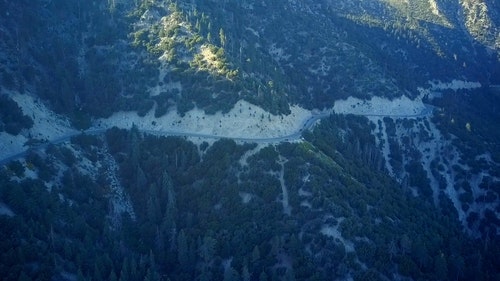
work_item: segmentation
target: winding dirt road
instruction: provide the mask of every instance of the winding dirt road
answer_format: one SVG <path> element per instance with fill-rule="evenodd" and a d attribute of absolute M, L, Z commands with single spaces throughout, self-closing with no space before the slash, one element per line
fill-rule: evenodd
<path fill-rule="evenodd" d="M 235 137 L 218 135 L 204 134 L 193 132 L 184 132 L 169 130 L 162 131 L 144 130 L 139 129 L 141 132 L 149 134 L 164 136 L 170 136 L 191 137 L 209 139 L 230 139 L 241 142 L 272 144 L 299 140 L 302 136 L 303 131 L 310 129 L 317 121 L 330 116 L 330 112 L 315 114 L 303 121 L 299 129 L 291 134 L 277 137 L 264 138 L 260 137 Z M 55 139 L 37 145 L 31 146 L 23 151 L 8 156 L 0 160 L 0 165 L 4 165 L 11 161 L 25 156 L 29 150 L 38 150 L 46 148 L 48 145 L 52 144 L 56 145 L 70 140 L 72 137 L 83 134 L 94 135 L 100 135 L 107 131 L 109 128 L 90 129 L 82 131 L 76 131 L 73 133 L 61 136 Z M 365 113 L 367 114 L 355 114 L 359 116 L 374 117 L 385 117 L 402 119 L 405 118 L 422 118 L 431 115 L 433 111 L 433 106 L 427 104 L 424 109 L 418 114 L 398 115 L 381 115 Z"/>

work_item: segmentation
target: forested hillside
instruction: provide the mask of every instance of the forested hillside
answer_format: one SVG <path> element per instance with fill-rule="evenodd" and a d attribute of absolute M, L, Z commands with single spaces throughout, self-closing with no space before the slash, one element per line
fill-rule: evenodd
<path fill-rule="evenodd" d="M 404 278 L 429 279 L 496 279 L 499 265 L 493 255 L 499 251 L 496 237 L 479 240 L 469 239 L 454 218 L 454 207 L 445 204 L 439 209 L 414 197 L 382 172 L 381 159 L 371 135 L 359 131 L 366 121 L 361 118 L 333 116 L 306 136 L 306 141 L 298 144 L 287 143 L 258 150 L 255 145 L 223 140 L 210 144 L 204 142 L 197 145 L 179 138 L 143 135 L 137 131 L 111 130 L 102 137 L 84 136 L 73 139 L 70 145 L 31 152 L 25 160 L 12 162 L 2 170 L 1 194 L 4 204 L 1 218 L 2 236 L 1 275 L 7 280 L 16 280 L 20 277 L 36 280 L 57 279 L 106 280 L 324 280 L 353 278 L 359 280 Z"/>
<path fill-rule="evenodd" d="M 143 115 L 156 104 L 156 115 L 161 116 L 174 104 L 181 113 L 196 106 L 210 113 L 220 110 L 227 111 L 241 98 L 258 105 L 273 113 L 289 114 L 289 104 L 299 104 L 307 108 L 330 108 L 335 100 L 353 96 L 364 98 L 375 96 L 397 97 L 403 95 L 416 96 L 416 89 L 432 79 L 457 79 L 479 81 L 485 85 L 499 83 L 499 30 L 495 2 L 479 5 L 463 1 L 462 5 L 432 1 L 416 0 L 409 4 L 392 2 L 322 1 L 317 2 L 277 1 L 267 3 L 256 1 L 167 1 L 154 0 L 132 1 L 119 0 L 86 2 L 82 0 L 62 1 L 3 1 L 0 5 L 6 16 L 2 18 L 2 82 L 5 88 L 32 92 L 49 101 L 55 110 L 70 115 L 78 126 L 86 126 L 89 118 L 107 116 L 118 110 L 136 110 Z M 472 18 L 475 10 L 480 14 Z"/>
<path fill-rule="evenodd" d="M 393 0 L 237 0 L 0 0 L 0 280 L 274 280 L 500 280 L 500 132 L 500 5 L 497 1 Z"/>

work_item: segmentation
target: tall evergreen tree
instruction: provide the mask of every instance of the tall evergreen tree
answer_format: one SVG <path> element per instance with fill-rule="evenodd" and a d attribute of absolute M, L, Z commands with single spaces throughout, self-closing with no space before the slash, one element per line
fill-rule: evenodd
<path fill-rule="evenodd" d="M 110 274 L 107 279 L 107 280 L 112 281 L 118 281 L 118 279 L 113 269 Z"/>
<path fill-rule="evenodd" d="M 183 271 L 187 271 L 189 267 L 189 256 L 188 249 L 189 251 L 187 238 L 185 234 L 185 231 L 182 229 L 179 233 L 178 237 L 177 238 L 177 253 L 178 261 Z"/>
<path fill-rule="evenodd" d="M 129 263 L 128 258 L 124 258 L 123 261 L 121 269 L 119 281 L 129 281 L 131 280 L 130 275 L 130 267 Z"/>

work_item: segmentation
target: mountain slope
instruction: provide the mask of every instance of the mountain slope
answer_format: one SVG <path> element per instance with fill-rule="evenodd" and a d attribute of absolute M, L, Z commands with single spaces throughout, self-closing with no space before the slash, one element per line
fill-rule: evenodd
<path fill-rule="evenodd" d="M 114 275 L 121 278 L 143 279 L 147 276 L 167 276 L 172 280 L 191 280 L 199 278 L 223 279 L 228 274 L 258 280 L 262 276 L 279 279 L 320 280 L 419 278 L 495 279 L 497 273 L 494 255 L 498 246 L 492 236 L 490 246 L 483 248 L 485 242 L 469 239 L 453 216 L 454 207 L 444 203 L 438 212 L 431 203 L 425 203 L 399 187 L 396 182 L 383 173 L 383 159 L 377 149 L 374 137 L 363 129 L 368 121 L 361 117 L 332 116 L 306 135 L 306 142 L 262 147 L 225 140 L 197 145 L 179 138 L 143 135 L 134 128 L 130 131 L 111 129 L 104 137 L 80 136 L 65 144 L 30 153 L 25 160 L 12 162 L 1 173 L 2 215 L 2 274 L 8 281 L 24 274 L 34 279 L 53 278 L 67 280 L 74 278 L 101 279 Z M 37 211 L 40 205 L 45 211 Z"/>
<path fill-rule="evenodd" d="M 485 2 L 442 3 L 435 1 L 396 2 L 392 1 L 300 1 L 279 1 L 267 4 L 259 2 L 133 1 L 95 1 L 92 6 L 76 1 L 57 1 L 1 2 L 7 16 L 3 19 L 4 51 L 3 75 L 5 84 L 20 90 L 33 88 L 40 96 L 50 100 L 56 111 L 70 113 L 76 119 L 82 115 L 105 116 L 116 110 L 138 110 L 146 113 L 154 103 L 159 105 L 157 114 L 162 115 L 174 104 L 183 112 L 197 106 L 211 112 L 228 109 L 242 98 L 261 106 L 273 113 L 288 113 L 288 103 L 298 103 L 307 108 L 331 107 L 336 99 L 351 97 L 417 95 L 416 88 L 433 79 L 450 80 L 454 79 L 478 81 L 484 85 L 495 84 L 499 72 L 498 49 L 499 33 L 495 3 Z"/>
<path fill-rule="evenodd" d="M 0 157 L 0 249 L 0 276 L 6 280 L 315 280 L 497 280 L 500 220 L 500 137 L 498 133 L 500 68 L 500 7 L 496 1 L 392 0 L 347 1 L 317 0 L 238 1 L 158 0 L 55 0 L 13 1 L 0 0 Z"/>

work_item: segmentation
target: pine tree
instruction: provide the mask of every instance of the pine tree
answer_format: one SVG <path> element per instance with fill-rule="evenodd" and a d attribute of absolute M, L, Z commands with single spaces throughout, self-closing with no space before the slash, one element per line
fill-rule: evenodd
<path fill-rule="evenodd" d="M 139 275 L 137 262 L 135 258 L 131 258 L 129 262 L 130 262 L 130 276 L 129 280 L 137 280 L 139 279 Z"/>
<path fill-rule="evenodd" d="M 118 281 L 117 277 L 113 269 L 110 274 L 107 279 L 107 280 L 112 281 Z"/>
<path fill-rule="evenodd" d="M 143 170 L 140 166 L 141 165 L 137 165 L 137 170 L 136 175 L 137 173 L 136 180 L 136 187 L 138 190 L 142 190 L 146 187 L 147 181 L 147 179 L 145 174 Z"/>
<path fill-rule="evenodd" d="M 80 268 L 79 267 L 77 274 L 77 281 L 85 281 L 86 279 L 83 274 Z"/>
<path fill-rule="evenodd" d="M 174 207 L 176 206 L 176 198 L 174 188 L 172 183 L 172 179 L 166 171 L 164 171 L 162 175 L 162 190 L 161 195 L 164 196 L 166 195 L 167 202 L 167 206 Z"/>
<path fill-rule="evenodd" d="M 215 251 L 217 240 L 209 236 L 205 236 L 203 240 L 203 242 L 199 250 L 200 257 L 202 258 L 205 263 L 207 263 L 211 261 L 215 255 Z"/>
<path fill-rule="evenodd" d="M 440 280 L 446 280 L 446 278 L 448 274 L 448 267 L 446 259 L 444 255 L 444 254 L 441 253 L 434 258 L 434 268 L 435 276 Z"/>
<path fill-rule="evenodd" d="M 139 145 L 140 133 L 137 126 L 134 123 L 128 135 L 129 145 L 129 155 L 130 155 L 129 159 L 129 163 L 130 167 L 137 167 L 139 162 L 140 149 Z"/>
<path fill-rule="evenodd" d="M 294 281 L 295 279 L 295 274 L 293 268 L 290 267 L 289 269 L 288 267 L 285 273 L 284 279 L 282 280 L 289 281 Z"/>
<path fill-rule="evenodd" d="M 151 222 L 156 224 L 159 220 L 160 217 L 161 219 L 160 206 L 156 190 L 157 188 L 155 184 L 152 184 L 149 189 L 148 197 L 146 207 L 147 220 Z"/>
<path fill-rule="evenodd" d="M 160 277 L 157 271 L 156 263 L 154 255 L 152 250 L 150 250 L 148 258 L 148 268 L 146 272 L 146 275 L 144 279 L 146 281 L 159 281 L 160 279 Z"/>
<path fill-rule="evenodd" d="M 243 267 L 242 272 L 242 280 L 245 281 L 249 281 L 251 280 L 251 276 L 247 265 L 246 263 Z"/>
<path fill-rule="evenodd" d="M 237 271 L 233 268 L 230 266 L 229 266 L 225 269 L 224 274 L 223 281 L 235 281 L 239 280 L 239 275 Z"/>
<path fill-rule="evenodd" d="M 166 258 L 166 250 L 164 240 L 165 242 L 165 238 L 162 231 L 160 231 L 160 228 L 157 224 L 156 228 L 155 243 L 155 254 L 159 261 L 161 263 L 165 262 Z"/>
<path fill-rule="evenodd" d="M 259 276 L 259 281 L 268 281 L 269 279 L 267 274 L 266 274 L 263 270 Z"/>
<path fill-rule="evenodd" d="M 184 230 L 182 229 L 179 233 L 179 234 L 177 238 L 177 253 L 178 261 L 183 271 L 187 271 L 189 266 L 189 261 L 188 244 L 186 236 Z"/>
<path fill-rule="evenodd" d="M 152 250 L 150 250 L 149 255 L 149 267 L 153 269 L 153 271 L 156 271 L 156 264 L 154 255 Z"/>
<path fill-rule="evenodd" d="M 103 275 L 98 265 L 97 264 L 96 262 L 94 265 L 93 279 L 96 280 L 104 280 Z"/>
<path fill-rule="evenodd" d="M 125 258 L 123 261 L 121 270 L 120 275 L 119 281 L 127 281 L 131 280 L 130 275 L 130 268 L 128 260 L 128 258 Z"/>
<path fill-rule="evenodd" d="M 176 208 L 168 208 L 165 212 L 161 226 L 161 230 L 164 234 L 164 237 L 169 240 L 168 250 L 170 251 L 174 251 L 177 247 L 176 243 L 177 229 L 175 219 Z"/>
<path fill-rule="evenodd" d="M 258 246 L 256 245 L 253 250 L 252 253 L 252 262 L 255 263 L 259 261 L 260 259 L 260 251 Z"/>

